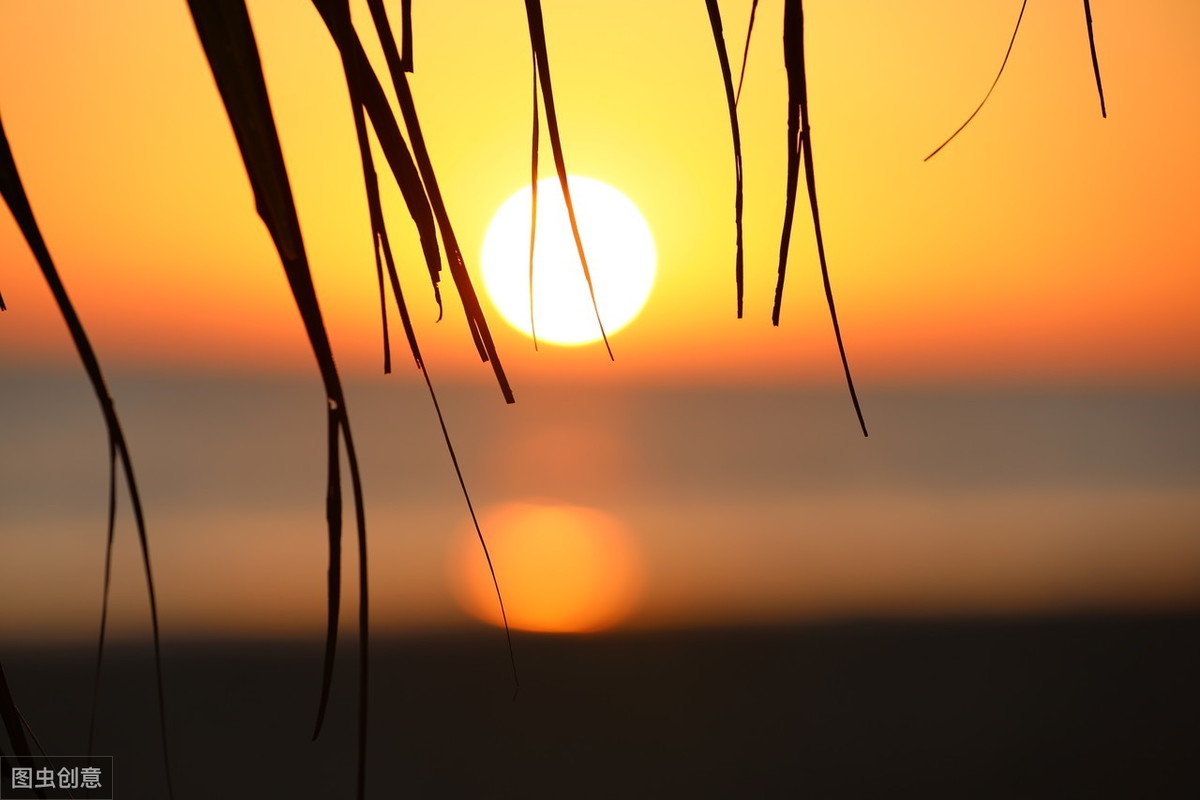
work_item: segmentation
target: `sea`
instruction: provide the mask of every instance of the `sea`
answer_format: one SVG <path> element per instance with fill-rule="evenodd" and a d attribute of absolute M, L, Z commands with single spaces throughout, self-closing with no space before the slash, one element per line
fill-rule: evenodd
<path fill-rule="evenodd" d="M 465 501 L 425 386 L 409 379 L 349 382 L 346 400 L 366 498 L 373 617 L 367 787 L 371 797 L 1195 797 L 1200 790 L 1195 763 L 1200 738 L 1200 389 L 1184 386 L 890 386 L 861 392 L 870 436 L 864 438 L 840 388 L 524 386 L 509 407 L 492 385 L 444 384 L 437 395 L 471 501 L 480 514 L 509 502 L 550 503 L 597 510 L 620 522 L 633 544 L 643 579 L 636 604 L 615 630 L 588 634 L 513 634 L 517 692 L 504 631 L 473 621 L 454 599 L 448 554 L 471 529 Z M 123 373 L 110 378 L 142 495 L 159 606 L 169 746 L 176 797 L 353 797 L 357 658 L 353 517 L 346 518 L 346 591 L 330 718 L 319 740 L 310 742 L 320 682 L 327 564 L 325 396 L 313 379 Z M 93 693 L 108 506 L 108 450 L 101 416 L 85 380 L 75 373 L 10 370 L 0 377 L 0 660 L 18 706 L 50 755 L 83 754 Z M 119 484 L 108 645 L 99 682 L 96 753 L 115 756 L 119 797 L 166 797 L 143 568 L 127 496 Z"/>

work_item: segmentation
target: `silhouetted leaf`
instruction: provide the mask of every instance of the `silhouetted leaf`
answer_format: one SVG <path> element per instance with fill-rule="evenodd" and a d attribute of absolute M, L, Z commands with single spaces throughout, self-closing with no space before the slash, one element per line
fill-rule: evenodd
<path fill-rule="evenodd" d="M 825 295 L 847 384 L 860 426 L 866 437 L 867 430 L 849 367 L 835 306 L 824 247 L 816 190 L 808 111 L 804 47 L 803 0 L 786 0 L 784 8 L 784 53 L 788 82 L 788 138 L 787 193 L 772 321 L 775 326 L 779 323 L 789 247 L 798 186 L 799 163 L 803 157 L 808 195 Z"/>
<path fill-rule="evenodd" d="M 92 756 L 98 713 L 99 691 L 101 681 L 102 665 L 106 639 L 112 568 L 112 559 L 115 540 L 116 492 L 116 477 L 115 472 L 116 462 L 115 449 L 110 437 L 109 446 L 109 481 L 107 527 L 100 627 L 98 639 L 96 660 L 93 678 L 93 690 L 88 733 L 87 755 Z"/>
<path fill-rule="evenodd" d="M 360 102 L 364 108 L 418 230 L 428 263 L 437 263 L 436 234 L 441 233 L 451 274 L 458 292 L 478 351 L 482 359 L 491 363 L 506 402 L 513 402 L 513 396 L 468 272 L 442 200 L 419 126 L 410 89 L 396 58 L 393 44 L 389 60 L 397 66 L 394 72 L 397 96 L 413 148 L 410 153 L 381 86 L 352 27 L 337 20 L 349 17 L 345 0 L 313 0 L 337 44 L 344 63 L 356 65 L 346 73 L 357 85 L 352 91 L 352 102 Z M 436 282 L 436 270 L 430 269 Z M 344 35 L 338 32 L 343 29 L 349 32 Z"/>
<path fill-rule="evenodd" d="M 748 60 L 748 53 L 757 10 L 758 0 L 753 0 L 747 28 L 747 32 L 745 40 L 742 65 L 740 71 L 739 80 L 735 96 L 735 103 L 739 100 L 744 80 L 746 67 Z"/>
<path fill-rule="evenodd" d="M 6 678 L 2 661 L 0 661 L 0 722 L 4 727 L 10 744 L 14 751 L 14 755 L 19 759 L 18 763 L 25 765 L 31 764 L 26 759 L 32 755 L 25 733 L 24 721 L 16 705 Z"/>
<path fill-rule="evenodd" d="M 532 49 L 535 62 L 534 77 L 540 87 L 545 109 L 547 125 L 555 165 L 583 272 L 588 288 L 596 318 L 608 355 L 614 358 L 599 312 L 592 281 L 577 223 L 567 179 L 567 175 L 555 108 L 541 5 L 539 0 L 525 0 Z M 533 144 L 533 158 L 538 159 L 536 137 Z"/>
<path fill-rule="evenodd" d="M 330 553 L 328 618 L 325 662 L 316 729 L 319 733 L 330 690 L 335 650 L 340 591 L 341 484 L 338 466 L 340 440 L 344 438 L 354 500 L 358 544 L 359 608 L 358 797 L 365 792 L 365 756 L 368 700 L 369 606 L 366 529 L 361 479 L 343 391 L 315 291 L 253 33 L 243 0 L 188 0 L 192 16 L 232 126 L 256 201 L 256 207 L 274 241 L 321 374 L 328 404 L 328 453 L 327 512 Z"/>
<path fill-rule="evenodd" d="M 45 278 L 83 364 L 104 417 L 109 445 L 110 471 L 110 511 L 106 561 L 111 559 L 115 505 L 116 461 L 120 462 L 135 518 L 149 601 L 159 712 L 160 733 L 169 797 L 173 797 L 166 725 L 165 696 L 162 668 L 157 599 L 150 560 L 148 540 L 142 505 L 125 437 L 97 357 L 44 241 L 25 192 L 3 126 L 0 120 L 0 190 Z M 98 650 L 102 655 L 104 647 L 104 622 L 107 612 L 109 571 L 106 566 L 102 621 Z"/>
<path fill-rule="evenodd" d="M 1107 117 L 1105 101 L 1095 42 L 1093 26 L 1093 20 L 1090 7 L 1090 0 L 1084 0 L 1084 8 L 1088 34 L 1089 46 L 1099 99 L 1103 118 Z"/>
<path fill-rule="evenodd" d="M 532 135 L 531 162 L 530 237 L 529 241 L 528 276 L 530 331 L 535 351 L 539 350 L 536 331 L 534 286 L 534 272 L 537 225 L 537 215 L 539 160 L 538 156 L 540 127 L 539 122 L 540 112 L 538 94 L 537 62 L 535 56 L 532 67 Z"/>
<path fill-rule="evenodd" d="M 743 243 L 743 178 L 740 128 L 737 115 L 736 100 L 732 84 L 731 71 L 723 35 L 720 11 L 716 0 L 706 0 L 708 13 L 714 37 L 719 60 L 730 118 L 735 167 L 735 218 L 736 240 L 735 273 L 737 318 L 743 317 L 744 272 Z"/>
<path fill-rule="evenodd" d="M 325 6 L 322 15 L 343 56 L 343 66 L 350 93 L 373 231 L 377 243 L 376 252 L 377 271 L 380 246 L 386 258 L 393 292 L 418 367 L 421 371 L 431 398 L 451 461 L 491 573 L 504 623 L 515 686 L 519 687 L 512 641 L 499 584 L 449 432 L 426 365 L 421 355 L 391 255 L 363 113 L 365 73 L 378 85 L 375 75 L 362 50 L 352 26 L 348 4 L 331 1 L 318 3 L 318 10 Z M 449 262 L 461 268 L 463 281 L 470 285 L 454 235 L 444 208 L 416 116 L 415 107 L 385 13 L 381 6 L 373 17 L 397 93 L 416 156 L 416 162 L 431 200 L 435 216 L 440 223 Z M 475 306 L 488 347 L 492 346 L 481 308 L 476 301 Z"/>
<path fill-rule="evenodd" d="M 1023 0 L 1019 14 L 1003 60 L 995 78 L 984 97 L 976 108 L 964 122 L 946 140 L 923 159 L 927 162 L 953 140 L 974 118 L 979 112 L 987 101 L 995 88 L 1006 66 L 1014 45 L 1028 0 Z"/>

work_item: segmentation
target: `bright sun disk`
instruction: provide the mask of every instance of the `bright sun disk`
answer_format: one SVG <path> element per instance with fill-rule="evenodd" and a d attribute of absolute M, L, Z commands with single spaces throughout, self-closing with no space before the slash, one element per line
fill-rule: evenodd
<path fill-rule="evenodd" d="M 481 261 L 483 282 L 486 292 L 506 322 L 529 337 L 564 345 L 577 345 L 599 340 L 601 335 L 557 177 L 539 180 L 533 280 L 534 318 L 531 326 L 529 258 L 531 190 L 525 186 L 504 202 L 494 216 L 485 235 Z M 633 320 L 645 305 L 656 277 L 656 252 L 650 229 L 636 206 L 623 193 L 600 181 L 580 176 L 567 177 L 600 316 L 606 334 L 614 334 Z"/>

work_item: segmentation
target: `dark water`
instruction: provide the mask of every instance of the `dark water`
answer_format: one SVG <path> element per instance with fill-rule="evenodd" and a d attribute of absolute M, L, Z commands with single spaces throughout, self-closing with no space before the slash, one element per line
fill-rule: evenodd
<path fill-rule="evenodd" d="M 905 622 L 868 622 L 590 637 L 516 637 L 523 688 L 514 702 L 507 658 L 498 632 L 397 638 L 378 642 L 372 660 L 369 797 L 456 797 L 1181 798 L 1200 796 L 1200 616 L 1168 616 L 1003 618 Z M 318 684 L 319 644 L 306 643 L 168 642 L 166 653 L 169 716 L 176 790 L 179 798 L 342 798 L 354 793 L 352 648 L 346 648 L 327 731 L 318 743 L 309 742 Z M 163 797 L 148 649 L 129 645 L 112 650 L 105 673 L 98 752 L 115 756 L 121 798 Z M 77 753 L 85 743 L 92 654 L 82 650 L 29 649 L 6 653 L 5 666 L 22 708 L 51 753 Z"/>

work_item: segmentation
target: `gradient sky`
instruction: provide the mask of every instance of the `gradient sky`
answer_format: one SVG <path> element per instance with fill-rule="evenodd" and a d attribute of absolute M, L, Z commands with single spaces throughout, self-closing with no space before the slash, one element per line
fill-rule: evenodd
<path fill-rule="evenodd" d="M 1110 117 L 1100 119 L 1081 3 L 1030 4 L 1006 73 L 973 125 L 931 162 L 921 162 L 979 103 L 1003 57 L 1020 2 L 807 2 L 811 116 L 825 241 L 851 363 L 878 426 L 864 443 L 842 395 L 793 426 L 802 391 L 770 398 L 762 384 L 838 384 L 842 376 L 820 285 L 807 208 L 799 207 L 781 328 L 770 326 L 784 182 L 786 105 L 779 2 L 761 3 L 740 107 L 746 174 L 747 320 L 734 319 L 733 161 L 723 88 L 703 3 L 545 1 L 545 18 L 568 169 L 621 188 L 644 212 L 657 243 L 660 279 L 642 316 L 613 338 L 614 364 L 600 345 L 540 351 L 491 313 L 498 346 L 521 402 L 509 409 L 477 385 L 449 414 L 481 510 L 539 495 L 617 514 L 645 553 L 648 593 L 640 620 L 763 619 L 780 612 L 1076 607 L 1077 603 L 1193 600 L 1199 559 L 1188 392 L 1152 394 L 1159 384 L 1194 386 L 1199 369 L 1200 8 L 1193 0 L 1092 4 Z M 257 214 L 231 131 L 184 2 L 0 3 L 0 112 L 33 206 L 59 269 L 114 383 L 151 505 L 168 616 L 191 625 L 320 624 L 324 545 L 317 375 L 276 253 Z M 104 489 L 103 432 L 63 324 L 15 223 L 0 213 L 0 378 L 9 378 L 4 491 L 10 493 L 7 592 L 31 595 L 69 549 L 75 595 L 49 593 L 39 601 L 88 626 L 98 591 Z M 357 377 L 380 371 L 378 303 L 360 168 L 340 61 L 316 12 L 305 3 L 249 3 L 320 299 L 340 366 Z M 414 92 L 447 205 L 472 270 L 492 213 L 528 180 L 532 66 L 521 2 L 416 3 Z M 424 397 L 414 426 L 397 426 L 391 398 L 366 413 L 364 453 L 384 619 L 452 612 L 441 550 L 466 516 Z M 414 233 L 396 191 L 383 196 L 409 302 L 434 379 L 492 380 L 475 355 L 449 280 L 440 324 Z M 269 386 L 204 390 L 217 370 L 287 375 L 296 406 L 280 405 Z M 1085 384 L 1027 406 L 990 387 L 1005 384 Z M 735 66 L 740 58 L 749 2 L 721 4 Z M 961 395 L 887 393 L 886 383 L 985 384 Z M 1086 396 L 1096 384 L 1151 388 L 1140 404 Z M 709 388 L 655 400 L 645 383 L 695 383 Z M 268 620 L 237 614 L 247 597 L 266 592 Z M 270 470 L 291 470 L 286 492 L 261 498 Z M 141 597 L 136 565 L 126 559 L 119 591 Z M 618 394 L 589 399 L 572 381 L 601 381 Z M 48 384 L 22 367 L 64 367 Z M 274 552 L 286 545 L 290 567 L 275 569 Z M 413 490 L 413 463 L 431 483 Z"/>
<path fill-rule="evenodd" d="M 1200 7 L 1189 0 L 1093 4 L 1110 117 L 1100 119 L 1081 7 L 1076 3 L 1031 4 L 1006 72 L 987 106 L 958 140 L 927 164 L 921 159 L 964 120 L 988 88 L 1004 52 L 1020 3 L 809 2 L 806 19 L 817 182 L 832 275 L 851 360 L 861 380 L 1194 380 L 1200 363 L 1197 269 L 1200 265 L 1200 156 L 1194 140 L 1200 125 Z M 126 0 L 107 4 L 7 2 L 0 8 L 0 111 L 36 215 L 103 361 L 129 366 L 308 370 L 313 365 L 276 256 L 256 215 L 242 165 L 184 3 Z M 630 380 L 838 381 L 841 373 L 823 304 L 806 207 L 799 208 L 782 327 L 769 322 L 783 200 L 786 103 L 778 2 L 761 4 L 740 107 L 746 169 L 747 320 L 734 320 L 731 150 L 726 111 L 707 18 L 700 3 L 547 2 L 545 16 L 568 169 L 616 185 L 642 208 L 658 241 L 660 280 L 642 317 L 613 339 L 618 363 L 607 364 L 602 347 L 533 349 L 492 313 L 501 355 L 517 382 L 548 376 Z M 303 4 L 249 3 L 320 298 L 340 363 L 350 371 L 378 371 L 380 358 L 373 262 L 351 118 L 337 54 L 315 11 Z M 487 223 L 499 204 L 528 179 L 531 66 L 522 4 L 463 1 L 449 14 L 444 4 L 416 3 L 414 91 L 451 216 L 473 269 Z M 0 217 L 0 287 L 9 305 L 0 332 L 0 360 L 8 364 L 73 362 L 65 331 L 15 223 Z M 477 362 L 450 287 L 446 319 L 439 324 L 409 222 L 395 192 L 384 192 L 410 301 L 434 375 L 490 376 Z M 721 4 L 736 70 L 749 2 Z"/>

